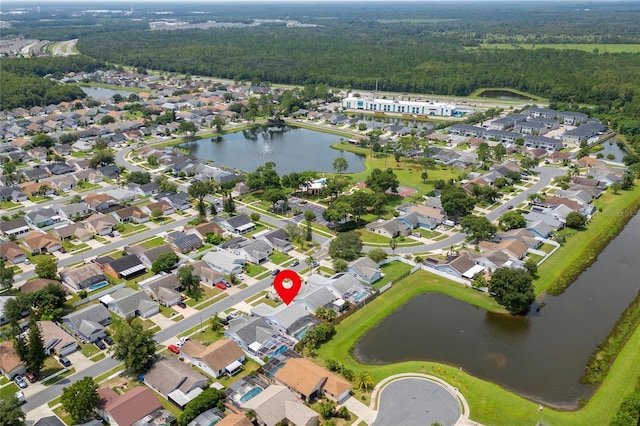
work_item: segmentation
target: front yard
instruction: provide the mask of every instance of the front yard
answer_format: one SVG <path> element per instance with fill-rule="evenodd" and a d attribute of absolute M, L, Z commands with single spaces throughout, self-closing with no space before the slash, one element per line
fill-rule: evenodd
<path fill-rule="evenodd" d="M 277 251 L 275 251 L 269 256 L 269 260 L 273 263 L 278 264 L 276 265 L 281 265 L 291 259 L 291 256 L 288 255 L 284 253 Z"/>
<path fill-rule="evenodd" d="M 408 274 L 412 267 L 412 266 L 403 262 L 395 261 L 390 263 L 386 264 L 381 267 L 382 272 L 384 275 L 381 279 L 374 283 L 373 282 L 373 286 L 378 289 L 382 287 L 390 282 L 395 282 L 404 275 Z"/>
<path fill-rule="evenodd" d="M 268 270 L 263 266 L 251 263 L 247 263 L 245 266 L 245 273 L 250 277 L 254 278 Z"/>

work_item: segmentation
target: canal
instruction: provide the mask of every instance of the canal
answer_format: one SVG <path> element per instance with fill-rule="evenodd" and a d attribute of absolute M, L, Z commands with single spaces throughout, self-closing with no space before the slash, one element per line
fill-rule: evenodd
<path fill-rule="evenodd" d="M 362 338 L 354 349 L 354 356 L 363 363 L 384 364 L 412 360 L 429 360 L 462 367 L 471 374 L 533 399 L 557 406 L 574 407 L 580 398 L 588 398 L 594 392 L 594 388 L 579 383 L 589 357 L 598 345 L 608 334 L 621 314 L 636 296 L 640 288 L 640 264 L 638 256 L 638 243 L 640 239 L 640 215 L 636 215 L 599 256 L 597 260 L 560 296 L 544 295 L 540 302 L 545 304 L 538 312 L 534 307 L 528 316 L 516 317 L 493 314 L 442 294 L 430 294 L 417 296 L 384 320 Z"/>

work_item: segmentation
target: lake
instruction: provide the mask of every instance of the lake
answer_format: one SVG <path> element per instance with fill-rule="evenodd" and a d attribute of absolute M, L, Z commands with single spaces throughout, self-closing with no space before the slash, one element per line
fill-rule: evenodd
<path fill-rule="evenodd" d="M 476 96 L 481 97 L 498 99 L 509 100 L 534 100 L 526 96 L 507 90 L 495 90 L 492 89 L 488 90 L 484 90 Z"/>
<path fill-rule="evenodd" d="M 258 167 L 270 161 L 275 163 L 279 175 L 310 170 L 321 172 L 333 172 L 332 164 L 336 158 L 343 157 L 348 161 L 349 167 L 347 171 L 355 173 L 365 170 L 364 156 L 331 148 L 332 144 L 339 143 L 341 138 L 337 135 L 288 126 L 278 127 L 256 126 L 240 132 L 227 134 L 221 137 L 208 138 L 182 144 L 180 148 L 187 148 L 191 154 L 196 157 L 230 167 L 248 172 L 252 172 Z"/>
<path fill-rule="evenodd" d="M 90 86 L 79 86 L 86 95 L 94 98 L 95 99 L 104 98 L 111 99 L 115 94 L 119 94 L 124 97 L 127 97 L 133 93 L 137 93 L 133 91 L 121 90 L 100 87 Z"/>
<path fill-rule="evenodd" d="M 445 295 L 433 294 L 417 296 L 384 320 L 362 338 L 354 349 L 354 356 L 363 363 L 384 364 L 412 360 L 431 360 L 462 367 L 471 374 L 533 399 L 557 406 L 574 407 L 580 398 L 588 398 L 594 391 L 593 387 L 580 384 L 587 360 L 600 342 L 606 337 L 621 314 L 636 296 L 640 288 L 640 263 L 638 259 L 638 242 L 640 238 L 640 215 L 636 215 L 599 256 L 596 262 L 590 267 L 560 296 L 543 295 L 542 300 L 546 304 L 537 313 L 535 307 L 528 316 L 514 317 L 490 313 Z"/>

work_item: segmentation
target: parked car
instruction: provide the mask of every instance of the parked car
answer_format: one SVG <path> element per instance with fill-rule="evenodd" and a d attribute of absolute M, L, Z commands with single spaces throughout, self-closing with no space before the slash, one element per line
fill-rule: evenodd
<path fill-rule="evenodd" d="M 19 388 L 23 389 L 27 387 L 28 387 L 28 383 L 25 380 L 21 375 L 16 375 L 13 380 L 17 384 Z"/>
<path fill-rule="evenodd" d="M 31 263 L 29 259 L 25 259 L 24 263 L 27 265 L 30 265 Z"/>
<path fill-rule="evenodd" d="M 183 344 L 192 339 L 188 338 L 190 337 L 184 336 L 182 337 L 180 337 L 179 340 L 180 343 Z"/>
<path fill-rule="evenodd" d="M 26 402 L 25 397 L 23 392 L 19 391 L 15 393 L 15 396 L 19 403 L 19 404 L 23 404 Z"/>
<path fill-rule="evenodd" d="M 60 249 L 59 251 L 64 254 L 68 253 L 67 252 L 65 248 L 60 248 Z"/>
<path fill-rule="evenodd" d="M 106 347 L 105 343 L 101 340 L 96 340 L 94 343 L 98 348 L 102 350 L 106 349 Z"/>
<path fill-rule="evenodd" d="M 114 342 L 110 335 L 106 335 L 103 339 L 103 341 L 107 343 L 109 345 L 113 345 Z"/>
<path fill-rule="evenodd" d="M 274 276 L 275 276 L 280 273 L 280 269 L 276 269 L 274 270 L 273 270 L 271 275 Z"/>
<path fill-rule="evenodd" d="M 297 260 L 293 262 L 292 263 L 290 266 L 293 267 L 297 266 L 301 263 Z"/>
<path fill-rule="evenodd" d="M 30 372 L 25 375 L 25 376 L 27 380 L 31 383 L 33 383 L 37 381 L 37 377 L 32 373 Z"/>
<path fill-rule="evenodd" d="M 318 263 L 314 261 L 312 264 L 312 267 L 315 268 L 319 267 L 319 263 Z"/>
<path fill-rule="evenodd" d="M 71 363 L 69 359 L 64 356 L 60 356 L 58 360 L 64 367 L 70 367 L 71 365 Z"/>
<path fill-rule="evenodd" d="M 174 345 L 169 345 L 168 348 L 168 350 L 176 354 L 179 354 L 180 352 L 180 350 L 178 346 Z"/>
<path fill-rule="evenodd" d="M 223 280 L 222 278 L 221 283 L 225 285 L 226 288 L 230 288 L 231 286 L 231 284 L 227 281 L 224 279 Z"/>
<path fill-rule="evenodd" d="M 177 306 L 183 309 L 187 307 L 187 305 L 183 302 L 181 301 L 177 303 Z"/>
<path fill-rule="evenodd" d="M 509 205 L 508 208 L 508 210 L 511 210 L 515 207 L 513 205 Z"/>
<path fill-rule="evenodd" d="M 222 282 L 218 282 L 217 284 L 216 282 L 216 287 L 217 287 L 223 290 L 226 290 L 227 288 Z"/>

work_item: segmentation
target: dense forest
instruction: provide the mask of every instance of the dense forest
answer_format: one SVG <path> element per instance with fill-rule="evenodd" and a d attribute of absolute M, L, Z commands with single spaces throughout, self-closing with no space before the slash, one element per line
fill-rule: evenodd
<path fill-rule="evenodd" d="M 0 62 L 0 81 L 1 85 L 0 98 L 0 109 L 5 110 L 20 107 L 29 108 L 33 106 L 42 106 L 84 98 L 85 94 L 79 87 L 55 83 L 51 78 L 60 78 L 70 72 L 77 72 L 81 71 L 90 72 L 100 68 L 104 68 L 105 64 L 83 55 L 75 55 L 67 57 L 17 58 L 3 58 Z"/>

